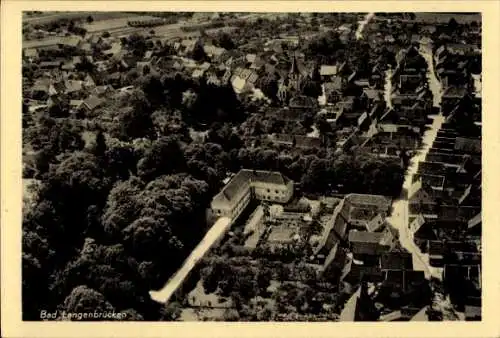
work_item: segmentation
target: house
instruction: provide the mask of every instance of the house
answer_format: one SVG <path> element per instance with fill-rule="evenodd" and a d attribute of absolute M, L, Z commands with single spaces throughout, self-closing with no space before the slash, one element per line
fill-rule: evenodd
<path fill-rule="evenodd" d="M 481 232 L 482 223 L 481 212 L 480 212 L 475 216 L 473 217 L 468 221 L 467 226 L 469 233 L 473 233 L 475 231 L 480 234 Z"/>
<path fill-rule="evenodd" d="M 454 149 L 461 152 L 475 154 L 481 154 L 481 139 L 477 138 L 459 137 L 458 136 L 455 140 L 455 144 Z"/>
<path fill-rule="evenodd" d="M 195 79 L 200 79 L 204 74 L 204 70 L 200 69 L 195 69 L 192 74 L 192 78 Z M 240 91 L 238 92 L 235 88 L 235 92 L 240 93 L 242 92 Z"/>
<path fill-rule="evenodd" d="M 86 54 L 91 54 L 93 49 L 91 44 L 87 42 L 82 42 L 80 46 L 80 50 L 84 52 Z"/>
<path fill-rule="evenodd" d="M 308 96 L 299 95 L 292 98 L 291 99 L 289 103 L 289 107 L 292 109 L 303 109 L 308 110 L 316 108 L 318 104 L 317 105 L 317 101 L 313 98 Z"/>
<path fill-rule="evenodd" d="M 82 110 L 83 108 L 85 112 L 89 113 L 93 112 L 93 111 L 104 103 L 104 100 L 96 96 L 91 95 L 86 99 L 84 101 L 82 105 Z"/>
<path fill-rule="evenodd" d="M 251 199 L 255 197 L 256 199 L 281 203 L 289 202 L 293 194 L 293 182 L 285 176 L 277 172 L 252 170 L 242 169 L 232 178 L 222 190 L 213 199 L 211 203 L 211 208 L 214 215 L 229 217 L 235 220 L 246 207 L 249 203 Z"/>
<path fill-rule="evenodd" d="M 380 262 L 380 269 L 384 272 L 392 271 L 413 270 L 413 261 L 411 253 L 397 252 L 388 252 L 381 255 L 379 260 Z"/>
<path fill-rule="evenodd" d="M 226 51 L 226 49 L 218 47 L 211 45 L 204 45 L 203 48 L 205 52 L 213 61 L 217 61 L 221 60 L 222 56 Z"/>
<path fill-rule="evenodd" d="M 443 241 L 439 240 L 429 240 L 427 246 L 428 246 L 429 258 L 429 264 L 434 267 L 443 267 L 444 263 L 445 247 Z"/>
<path fill-rule="evenodd" d="M 385 225 L 385 218 L 382 213 L 379 213 L 367 223 L 366 224 L 366 230 L 370 232 L 376 232 L 382 229 Z"/>
<path fill-rule="evenodd" d="M 71 80 L 66 80 L 64 83 L 65 89 L 64 93 L 73 96 L 77 96 L 83 89 L 83 81 Z"/>
<path fill-rule="evenodd" d="M 81 109 L 82 109 L 84 101 L 82 100 L 70 100 L 69 105 L 72 110 L 79 111 Z"/>
<path fill-rule="evenodd" d="M 78 36 L 74 35 L 71 36 L 66 38 L 61 41 L 58 45 L 61 47 L 78 48 L 81 44 L 82 42 L 82 38 Z"/>
<path fill-rule="evenodd" d="M 343 80 L 341 77 L 337 76 L 333 76 L 330 81 L 323 84 L 324 95 L 325 95 L 327 104 L 333 104 L 339 101 L 342 97 L 342 93 L 344 85 Z"/>
<path fill-rule="evenodd" d="M 33 48 L 29 48 L 27 49 L 23 49 L 23 56 L 31 62 L 35 61 L 39 56 L 38 50 Z"/>
<path fill-rule="evenodd" d="M 409 224 L 410 232 L 412 234 L 412 238 L 416 232 L 425 224 L 425 219 L 423 215 L 424 214 L 418 214 L 416 218 Z"/>
<path fill-rule="evenodd" d="M 467 93 L 467 89 L 460 87 L 448 87 L 444 92 L 441 99 L 441 103 L 443 115 L 447 116 L 456 106 L 460 101 Z"/>
<path fill-rule="evenodd" d="M 274 134 L 267 137 L 274 143 L 280 145 L 284 145 L 298 148 L 309 149 L 319 149 L 322 145 L 322 139 L 318 137 L 310 137 L 302 135 L 280 134 Z"/>
<path fill-rule="evenodd" d="M 95 81 L 91 75 L 89 74 L 87 74 L 84 79 L 83 82 L 83 84 L 84 88 L 89 89 L 91 89 L 95 87 L 96 85 Z"/>
<path fill-rule="evenodd" d="M 116 57 L 117 56 L 121 53 L 122 49 L 122 46 L 120 42 L 113 42 L 110 47 L 109 49 L 103 51 L 103 54 L 110 56 Z"/>
<path fill-rule="evenodd" d="M 43 100 L 47 98 L 49 94 L 51 87 L 51 83 L 50 79 L 46 78 L 40 78 L 36 80 L 31 89 L 31 95 L 33 99 L 36 99 Z"/>
<path fill-rule="evenodd" d="M 98 86 L 92 89 L 91 94 L 95 96 L 100 97 L 104 96 L 109 93 L 113 90 L 111 86 L 107 85 L 101 85 L 103 86 Z"/>
<path fill-rule="evenodd" d="M 395 243 L 395 239 L 393 233 L 388 229 L 386 229 L 382 232 L 373 232 L 352 230 L 349 232 L 348 239 L 349 245 L 350 243 L 352 253 L 356 256 L 365 256 L 363 255 L 372 256 L 377 256 L 392 249 Z"/>
<path fill-rule="evenodd" d="M 63 62 L 64 61 L 42 61 L 44 62 L 40 62 L 39 67 L 40 69 L 47 70 L 59 69 L 62 66 Z"/>
<path fill-rule="evenodd" d="M 148 74 L 152 72 L 153 72 L 151 61 L 143 61 L 139 62 L 136 62 L 135 66 L 139 74 Z"/>
<path fill-rule="evenodd" d="M 320 74 L 322 81 L 327 82 L 333 80 L 331 79 L 337 75 L 337 66 L 335 65 L 321 65 L 320 68 Z"/>
<path fill-rule="evenodd" d="M 464 310 L 465 320 L 468 321 L 481 321 L 482 317 L 482 304 L 481 297 L 467 297 Z"/>
<path fill-rule="evenodd" d="M 63 94 L 64 94 L 65 90 L 66 90 L 64 82 L 60 81 L 51 83 L 49 89 L 49 95 L 52 96 Z"/>

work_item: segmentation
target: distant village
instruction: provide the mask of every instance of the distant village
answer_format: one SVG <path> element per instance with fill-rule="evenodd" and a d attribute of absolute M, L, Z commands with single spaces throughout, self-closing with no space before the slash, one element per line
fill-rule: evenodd
<path fill-rule="evenodd" d="M 331 187 L 328 194 L 308 194 L 305 182 L 297 182 L 279 170 L 245 166 L 228 175 L 207 208 L 208 225 L 227 218 L 230 224 L 214 238 L 210 248 L 167 301 L 180 311 L 175 320 L 388 321 L 481 320 L 481 25 L 480 18 L 435 18 L 414 14 L 348 15 L 331 19 L 310 13 L 263 19 L 256 15 L 223 13 L 168 20 L 152 16 L 116 20 L 116 27 L 93 28 L 101 21 L 84 17 L 81 25 L 87 33 L 79 35 L 62 30 L 59 37 L 41 28 L 25 34 L 37 35 L 23 43 L 23 100 L 30 114 L 37 115 L 63 106 L 74 119 L 87 120 L 107 114 L 117 100 L 123 101 L 135 91 L 137 76 L 180 76 L 204 85 L 232 88 L 238 99 L 256 107 L 256 112 L 242 123 L 253 131 L 240 136 L 248 150 L 266 144 L 288 153 L 326 151 L 337 157 L 365 153 L 381 161 L 394 161 L 405 171 L 401 196 L 349 192 L 349 187 Z M 190 130 L 194 139 L 202 145 L 207 134 Z M 246 25 L 255 26 L 255 36 L 245 36 Z M 330 45 L 347 47 L 325 56 Z M 364 47 L 348 47 L 365 42 Z M 330 33 L 331 38 L 316 39 Z"/>

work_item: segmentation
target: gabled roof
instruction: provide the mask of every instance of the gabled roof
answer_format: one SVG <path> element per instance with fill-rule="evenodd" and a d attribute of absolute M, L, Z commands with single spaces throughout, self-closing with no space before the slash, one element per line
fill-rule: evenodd
<path fill-rule="evenodd" d="M 335 65 L 322 65 L 320 68 L 320 75 L 325 76 L 336 75 L 337 73 L 337 66 Z"/>
<path fill-rule="evenodd" d="M 38 53 L 37 49 L 31 48 L 27 48 L 29 49 L 24 49 L 23 52 L 25 57 L 38 57 Z"/>
<path fill-rule="evenodd" d="M 235 198 L 253 182 L 261 182 L 280 185 L 285 185 L 289 183 L 290 179 L 278 172 L 254 170 L 242 169 L 235 175 L 221 191 L 214 198 L 214 200 L 221 201 L 225 201 L 231 203 L 233 202 Z"/>
<path fill-rule="evenodd" d="M 61 44 L 66 46 L 77 47 L 80 43 L 82 40 L 83 39 L 77 36 L 71 36 L 66 38 L 61 41 Z"/>
<path fill-rule="evenodd" d="M 366 231 L 359 231 L 351 230 L 349 233 L 348 238 L 349 242 L 354 243 L 352 242 L 367 243 L 378 244 L 382 240 L 383 234 L 383 233 L 372 232 Z"/>
<path fill-rule="evenodd" d="M 96 108 L 102 104 L 105 101 L 96 96 L 92 96 L 91 94 L 85 101 L 84 99 L 84 104 L 88 109 L 92 110 Z"/>
<path fill-rule="evenodd" d="M 372 100 L 377 99 L 379 98 L 382 91 L 380 90 L 369 88 L 364 88 L 363 91 L 368 98 Z"/>
<path fill-rule="evenodd" d="M 66 90 L 64 91 L 67 93 L 71 93 L 76 92 L 82 90 L 82 81 L 72 80 L 67 80 L 65 83 Z"/>
<path fill-rule="evenodd" d="M 47 78 L 40 78 L 36 80 L 32 88 L 32 91 L 37 91 L 48 92 L 51 84 L 51 81 Z"/>
<path fill-rule="evenodd" d="M 380 268 L 390 270 L 413 270 L 413 264 L 412 255 L 408 253 L 402 252 L 390 252 L 388 253 L 384 253 L 380 258 Z"/>
<path fill-rule="evenodd" d="M 479 213 L 468 221 L 468 227 L 469 229 L 474 227 L 481 223 L 482 222 L 481 213 L 480 211 Z"/>
<path fill-rule="evenodd" d="M 346 199 L 349 203 L 359 205 L 372 205 L 380 207 L 382 209 L 388 209 L 391 203 L 391 199 L 385 196 L 379 195 L 361 194 L 357 194 L 353 193 L 346 195 Z"/>
<path fill-rule="evenodd" d="M 82 105 L 84 101 L 82 100 L 70 100 L 69 105 L 73 107 L 78 108 Z"/>
<path fill-rule="evenodd" d="M 443 94 L 442 97 L 451 98 L 460 98 L 464 97 L 467 93 L 467 91 L 465 88 L 457 87 L 448 87 Z"/>
<path fill-rule="evenodd" d="M 384 225 L 384 221 L 385 221 L 384 217 L 379 213 L 371 220 L 367 223 L 366 227 L 367 231 L 372 232 L 374 232 L 378 230 Z"/>

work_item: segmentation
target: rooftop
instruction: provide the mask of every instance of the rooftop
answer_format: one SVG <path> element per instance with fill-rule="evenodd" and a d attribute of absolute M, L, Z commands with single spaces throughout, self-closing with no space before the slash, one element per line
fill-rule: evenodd
<path fill-rule="evenodd" d="M 243 169 L 236 174 L 222 190 L 221 192 L 214 197 L 214 200 L 224 200 L 230 202 L 232 202 L 241 192 L 245 190 L 252 181 L 264 182 L 273 184 L 284 185 L 291 181 L 287 177 L 278 172 L 253 170 Z"/>

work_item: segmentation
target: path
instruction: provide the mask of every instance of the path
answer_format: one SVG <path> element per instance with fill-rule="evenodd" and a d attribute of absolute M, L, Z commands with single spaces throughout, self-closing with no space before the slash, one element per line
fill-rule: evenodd
<path fill-rule="evenodd" d="M 210 229 L 198 245 L 184 262 L 181 268 L 169 279 L 164 287 L 159 291 L 150 291 L 150 297 L 154 300 L 161 303 L 167 303 L 176 290 L 181 286 L 183 282 L 197 263 L 219 239 L 224 235 L 231 225 L 231 219 L 226 217 L 220 217 L 217 221 Z"/>
<path fill-rule="evenodd" d="M 359 40 L 363 38 L 363 31 L 366 25 L 370 22 L 373 17 L 375 17 L 375 13 L 369 13 L 365 16 L 364 20 L 360 21 L 357 29 L 355 33 L 356 40 Z"/>
<path fill-rule="evenodd" d="M 409 230 L 409 221 L 408 198 L 407 194 L 412 182 L 413 176 L 417 171 L 419 162 L 424 161 L 427 154 L 433 143 L 444 120 L 440 112 L 437 116 L 429 116 L 434 120 L 429 129 L 425 131 L 422 140 L 422 147 L 411 160 L 404 179 L 402 197 L 393 203 L 393 211 L 387 221 L 399 231 L 399 240 L 402 246 L 412 254 L 413 258 L 414 269 L 424 271 L 427 278 L 431 277 L 442 279 L 442 270 L 431 266 L 430 267 L 428 255 L 422 253 L 420 249 L 415 244 Z M 434 105 L 438 107 L 441 100 L 442 90 L 439 80 L 436 78 L 431 54 L 421 49 L 421 55 L 424 57 L 428 64 L 427 78 L 429 83 L 429 87 L 434 96 Z"/>
<path fill-rule="evenodd" d="M 390 110 L 393 107 L 391 98 L 392 90 L 392 69 L 390 68 L 385 71 L 384 96 L 384 99 L 386 103 L 386 105 Z"/>

